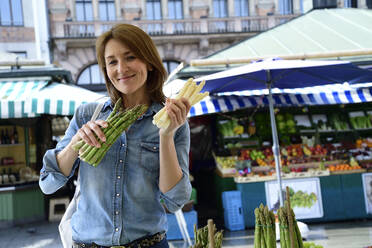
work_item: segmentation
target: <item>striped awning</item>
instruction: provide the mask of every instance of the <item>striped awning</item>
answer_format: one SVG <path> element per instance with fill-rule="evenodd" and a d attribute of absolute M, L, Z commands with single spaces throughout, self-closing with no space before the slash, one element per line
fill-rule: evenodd
<path fill-rule="evenodd" d="M 28 98 L 25 104 L 25 111 L 28 113 L 44 114 L 57 115 L 73 115 L 78 106 L 84 103 L 97 101 L 105 96 L 95 92 L 73 85 L 69 85 L 52 82 Z"/>
<path fill-rule="evenodd" d="M 73 115 L 76 109 L 80 104 L 96 100 L 103 97 L 103 95 L 72 85 L 68 85 L 54 82 L 50 83 L 47 79 L 33 80 L 22 80 L 16 79 L 12 80 L 8 80 L 0 81 L 0 97 L 1 101 L 0 110 L 0 119 L 37 117 L 41 114 L 60 115 Z"/>
<path fill-rule="evenodd" d="M 33 81 L 25 80 L 7 80 L 5 81 L 0 81 L 0 97 L 1 101 L 0 110 L 0 119 L 17 118 L 21 118 L 34 117 L 37 115 L 34 113 L 25 111 L 25 103 L 29 97 L 36 93 L 45 86 L 47 85 L 47 80 L 31 80 Z"/>
<path fill-rule="evenodd" d="M 274 107 L 301 106 L 323 105 L 338 104 L 347 104 L 368 102 L 372 102 L 372 86 L 371 82 L 366 84 L 351 85 L 347 84 L 339 84 L 313 87 L 300 89 L 284 90 L 275 89 L 273 95 Z M 225 93 L 217 96 L 211 96 L 196 104 L 191 108 L 189 116 L 190 117 L 221 112 L 227 112 L 245 108 L 260 106 L 268 106 L 268 90 L 256 90 L 254 91 L 246 91 Z"/>

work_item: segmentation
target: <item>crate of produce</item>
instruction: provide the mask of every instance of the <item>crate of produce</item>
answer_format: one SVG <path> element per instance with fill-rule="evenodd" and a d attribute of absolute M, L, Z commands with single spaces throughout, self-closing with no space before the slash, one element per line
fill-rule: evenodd
<path fill-rule="evenodd" d="M 243 212 L 242 206 L 241 193 L 240 191 L 224 191 L 226 192 L 222 192 L 222 197 L 224 213 L 224 217 L 225 227 L 231 231 L 244 230 L 245 228 Z"/>
<path fill-rule="evenodd" d="M 216 166 L 219 172 L 223 175 L 231 174 L 235 174 L 236 173 L 236 169 L 235 167 L 238 160 L 237 156 L 228 156 L 224 157 L 220 156 L 216 156 L 214 155 Z"/>

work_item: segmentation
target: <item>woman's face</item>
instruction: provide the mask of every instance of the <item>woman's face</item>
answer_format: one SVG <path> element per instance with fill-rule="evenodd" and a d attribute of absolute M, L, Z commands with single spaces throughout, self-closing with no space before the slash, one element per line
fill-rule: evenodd
<path fill-rule="evenodd" d="M 119 41 L 114 39 L 110 39 L 107 43 L 105 47 L 105 51 L 104 55 L 107 74 L 112 83 L 117 90 L 127 96 L 131 96 L 132 95 L 145 97 L 145 85 L 147 78 L 148 70 L 148 66 L 141 60 L 134 55 L 128 48 L 128 47 Z"/>

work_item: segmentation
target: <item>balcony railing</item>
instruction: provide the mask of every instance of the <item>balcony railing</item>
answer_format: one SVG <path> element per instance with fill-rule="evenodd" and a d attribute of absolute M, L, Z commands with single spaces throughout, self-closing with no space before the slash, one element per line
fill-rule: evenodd
<path fill-rule="evenodd" d="M 235 33 L 244 32 L 259 32 L 264 31 L 277 25 L 286 22 L 298 15 L 273 15 L 271 16 L 239 17 L 221 18 L 182 19 L 178 20 L 148 20 L 104 22 L 100 21 L 86 22 L 54 22 L 53 37 L 58 38 L 94 37 L 98 36 L 109 29 L 116 24 L 126 22 L 138 26 L 146 32 L 153 36 L 174 35 L 197 34 Z"/>

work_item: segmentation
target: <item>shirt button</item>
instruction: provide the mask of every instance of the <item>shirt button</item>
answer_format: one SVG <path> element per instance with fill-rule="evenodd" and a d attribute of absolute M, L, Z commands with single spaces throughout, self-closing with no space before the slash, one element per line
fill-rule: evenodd
<path fill-rule="evenodd" d="M 118 215 L 119 213 L 119 211 L 115 211 L 115 214 Z"/>
<path fill-rule="evenodd" d="M 115 231 L 118 232 L 119 230 L 119 228 L 116 228 Z"/>
<path fill-rule="evenodd" d="M 117 179 L 120 179 L 121 177 L 122 176 L 117 176 Z"/>
<path fill-rule="evenodd" d="M 121 144 L 122 147 L 125 147 L 125 144 Z"/>
<path fill-rule="evenodd" d="M 153 147 L 154 150 L 158 149 L 156 148 L 158 147 Z"/>
<path fill-rule="evenodd" d="M 118 193 L 115 195 L 118 197 L 121 195 Z"/>
<path fill-rule="evenodd" d="M 124 161 L 120 159 L 119 162 L 122 163 Z"/>

